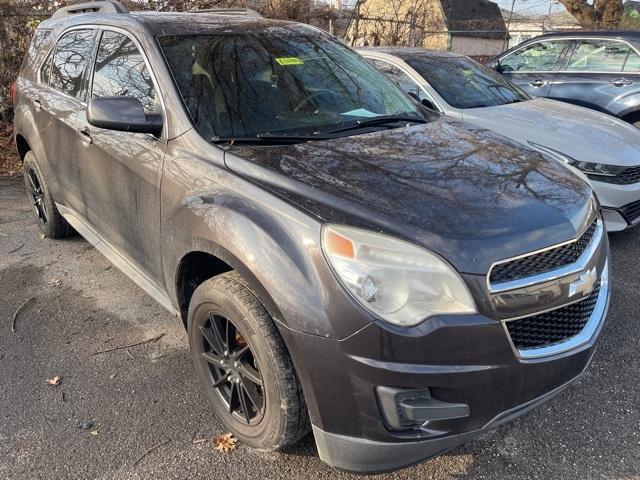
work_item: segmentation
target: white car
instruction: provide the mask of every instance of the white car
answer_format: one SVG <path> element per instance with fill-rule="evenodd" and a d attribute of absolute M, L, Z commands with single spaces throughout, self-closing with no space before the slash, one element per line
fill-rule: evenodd
<path fill-rule="evenodd" d="M 472 125 L 488 129 L 567 163 L 584 173 L 589 179 L 601 202 L 608 231 L 620 231 L 640 222 L 640 130 L 614 117 L 584 108 L 557 101 L 541 98 L 533 98 L 492 70 L 467 57 L 450 53 L 398 47 L 358 49 L 359 53 L 369 60 L 409 94 L 427 106 Z"/>

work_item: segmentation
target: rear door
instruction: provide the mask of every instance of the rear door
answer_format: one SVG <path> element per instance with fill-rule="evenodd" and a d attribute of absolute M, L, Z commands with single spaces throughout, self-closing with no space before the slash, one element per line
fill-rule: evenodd
<path fill-rule="evenodd" d="M 539 97 L 548 97 L 552 83 L 572 44 L 572 40 L 556 39 L 549 40 L 541 40 L 527 45 L 503 57 L 499 63 L 499 71 L 509 80 L 531 95 Z"/>
<path fill-rule="evenodd" d="M 159 138 L 146 134 L 123 132 L 102 129 L 89 125 L 83 111 L 81 174 L 87 212 L 87 219 L 103 239 L 120 254 L 129 265 L 136 267 L 152 279 L 160 279 L 160 180 L 166 145 L 165 136 Z M 146 113 L 163 114 L 160 94 L 152 75 L 152 71 L 139 43 L 131 34 L 120 30 L 106 28 L 101 31 L 89 91 L 90 99 L 109 96 L 126 96 L 136 98 L 141 102 Z"/>
<path fill-rule="evenodd" d="M 577 40 L 564 65 L 563 71 L 558 72 L 553 82 L 549 96 L 552 98 L 616 115 L 627 108 L 625 98 L 638 89 L 640 62 L 640 55 L 627 43 L 619 40 L 599 39 L 582 39 Z"/>
<path fill-rule="evenodd" d="M 89 28 L 80 28 L 69 31 L 61 35 L 42 66 L 38 75 L 38 88 L 33 92 L 31 100 L 35 108 L 39 133 L 46 152 L 47 162 L 46 171 L 51 181 L 54 199 L 59 203 L 72 208 L 81 214 L 84 214 L 84 193 L 81 185 L 79 168 L 78 133 L 86 105 L 86 79 L 93 50 L 96 30 Z"/>

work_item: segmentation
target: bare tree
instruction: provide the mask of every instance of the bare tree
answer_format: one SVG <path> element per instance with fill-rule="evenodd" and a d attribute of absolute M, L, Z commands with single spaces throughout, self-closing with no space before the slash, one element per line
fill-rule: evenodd
<path fill-rule="evenodd" d="M 624 11 L 623 0 L 593 0 L 592 4 L 588 3 L 588 0 L 559 0 L 571 15 L 573 15 L 581 26 L 587 29 L 604 28 L 615 28 L 619 26 L 624 16 Z"/>

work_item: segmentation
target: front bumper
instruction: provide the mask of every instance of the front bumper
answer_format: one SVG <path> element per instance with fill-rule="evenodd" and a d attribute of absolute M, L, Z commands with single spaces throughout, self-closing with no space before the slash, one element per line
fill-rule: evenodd
<path fill-rule="evenodd" d="M 613 232 L 620 231 L 637 224 L 640 223 L 640 183 L 621 185 L 595 181 L 591 179 L 591 183 L 603 208 L 603 216 L 608 231 Z"/>
<path fill-rule="evenodd" d="M 320 457 L 335 468 L 366 473 L 393 470 L 427 459 L 455 447 L 493 427 L 516 417 L 550 398 L 578 377 L 588 365 L 596 348 L 596 342 L 605 320 L 610 296 L 607 279 L 609 270 L 608 263 L 602 273 L 602 286 L 588 326 L 569 349 L 556 349 L 542 357 L 526 357 L 514 347 L 504 322 L 482 314 L 432 318 L 413 328 L 400 328 L 381 322 L 373 322 L 347 338 L 336 340 L 288 330 L 281 330 L 302 384 Z M 407 405 L 398 403 L 391 406 L 380 394 L 381 389 L 428 392 L 427 406 L 432 400 L 443 411 L 468 412 L 464 414 L 436 416 L 427 421 L 399 424 L 391 419 Z"/>

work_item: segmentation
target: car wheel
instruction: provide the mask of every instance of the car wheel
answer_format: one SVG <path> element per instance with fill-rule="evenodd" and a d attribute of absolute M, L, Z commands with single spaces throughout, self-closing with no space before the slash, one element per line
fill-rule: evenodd
<path fill-rule="evenodd" d="M 295 442 L 309 432 L 309 419 L 301 388 L 285 345 L 271 318 L 264 307 L 237 273 L 229 272 L 205 281 L 195 291 L 190 303 L 187 323 L 189 342 L 196 372 L 216 415 L 240 441 L 255 448 L 275 450 Z"/>
<path fill-rule="evenodd" d="M 28 200 L 34 212 L 39 230 L 46 237 L 56 239 L 68 237 L 73 231 L 71 227 L 59 212 L 54 202 L 47 184 L 33 152 L 29 151 L 25 156 L 23 164 L 25 186 Z"/>

